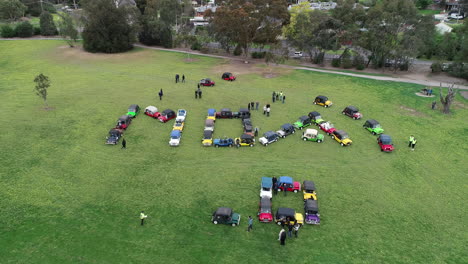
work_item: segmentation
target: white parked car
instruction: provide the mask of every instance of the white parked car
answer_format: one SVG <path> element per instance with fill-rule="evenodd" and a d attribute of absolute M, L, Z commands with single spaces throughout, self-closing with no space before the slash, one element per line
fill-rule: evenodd
<path fill-rule="evenodd" d="M 169 144 L 171 146 L 179 146 L 181 138 L 182 133 L 178 130 L 173 130 L 171 133 Z"/>
<path fill-rule="evenodd" d="M 303 52 L 301 51 L 297 51 L 295 52 L 294 53 L 293 58 L 299 59 L 303 57 Z"/>
<path fill-rule="evenodd" d="M 273 185 L 272 178 L 268 177 L 262 177 L 261 184 L 260 194 L 260 198 L 265 197 L 272 199 L 272 191 Z"/>
<path fill-rule="evenodd" d="M 176 118 L 176 122 L 184 122 L 186 117 L 187 111 L 184 109 L 178 109 Z"/>

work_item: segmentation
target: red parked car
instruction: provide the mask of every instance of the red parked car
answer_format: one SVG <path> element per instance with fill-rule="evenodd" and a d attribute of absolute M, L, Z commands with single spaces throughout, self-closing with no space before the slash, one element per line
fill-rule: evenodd
<path fill-rule="evenodd" d="M 355 120 L 360 119 L 362 118 L 362 114 L 359 111 L 359 109 L 353 106 L 347 106 L 342 112 L 343 115 L 346 115 L 354 119 Z"/>
<path fill-rule="evenodd" d="M 153 106 L 149 106 L 147 107 L 146 107 L 145 111 L 145 115 L 155 118 L 158 118 L 160 115 L 160 111 L 159 113 L 157 107 Z"/>
<path fill-rule="evenodd" d="M 300 191 L 301 191 L 301 183 L 298 182 L 293 180 L 291 177 L 287 176 L 280 176 L 277 182 L 277 189 L 279 192 L 283 191 L 287 191 L 296 193 Z"/>
<path fill-rule="evenodd" d="M 130 125 L 132 120 L 131 116 L 127 115 L 122 115 L 118 120 L 115 128 L 118 129 L 127 129 L 129 125 Z"/>
<path fill-rule="evenodd" d="M 271 199 L 268 197 L 262 197 L 259 204 L 259 211 L 258 213 L 259 221 L 262 222 L 268 223 L 273 221 L 272 208 L 271 203 Z"/>
<path fill-rule="evenodd" d="M 336 132 L 336 130 L 333 125 L 329 122 L 323 122 L 319 124 L 320 129 L 325 132 L 328 134 L 326 135 L 331 135 L 335 130 Z"/>
<path fill-rule="evenodd" d="M 211 79 L 207 78 L 204 78 L 206 79 L 202 79 L 200 82 L 200 85 L 205 86 L 213 86 L 215 85 L 215 81 L 214 83 Z"/>
<path fill-rule="evenodd" d="M 228 81 L 232 81 L 236 80 L 236 78 L 233 74 L 229 72 L 225 72 L 224 74 L 223 72 L 222 79 Z"/>
<path fill-rule="evenodd" d="M 385 134 L 381 134 L 377 139 L 377 141 L 380 147 L 382 152 L 391 152 L 394 150 L 394 146 L 393 146 L 391 137 L 390 136 Z"/>
<path fill-rule="evenodd" d="M 158 118 L 161 122 L 165 123 L 172 119 L 173 119 L 177 116 L 176 115 L 174 111 L 170 109 L 167 109 L 163 111 Z"/>

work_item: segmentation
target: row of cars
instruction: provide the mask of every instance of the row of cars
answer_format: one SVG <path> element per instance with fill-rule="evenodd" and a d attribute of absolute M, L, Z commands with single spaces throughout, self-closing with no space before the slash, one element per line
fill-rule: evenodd
<path fill-rule="evenodd" d="M 363 127 L 374 135 L 379 135 L 377 138 L 377 142 L 382 152 L 392 152 L 394 148 L 392 141 L 391 136 L 382 133 L 385 132 L 380 125 L 379 122 L 373 119 L 369 119 L 364 123 Z M 315 122 L 320 128 L 337 141 L 343 146 L 351 145 L 352 141 L 349 138 L 346 132 L 342 130 L 336 130 L 331 123 L 325 121 L 321 118 L 319 113 L 315 112 L 312 112 L 308 114 L 311 116 L 311 114 L 316 115 L 320 119 L 315 119 Z M 358 107 L 352 106 L 347 106 L 342 112 L 342 114 L 350 117 L 356 120 L 361 119 L 363 116 L 359 111 Z M 314 104 L 320 105 L 326 107 L 332 106 L 332 102 L 325 96 L 317 96 L 314 101 Z"/>
<path fill-rule="evenodd" d="M 210 79 L 211 78 L 204 78 L 199 81 L 199 85 L 203 86 L 207 86 L 211 87 L 215 86 L 215 82 Z M 224 80 L 228 81 L 232 81 L 236 80 L 236 76 L 229 72 L 226 72 L 222 74 L 221 78 Z"/>
<path fill-rule="evenodd" d="M 170 134 L 170 138 L 169 145 L 172 146 L 179 146 L 181 138 L 185 123 L 185 119 L 187 112 L 185 109 L 178 109 L 177 113 L 170 109 L 166 109 L 160 113 L 157 107 L 153 106 L 149 106 L 145 108 L 145 115 L 159 120 L 160 122 L 165 123 L 175 118 L 175 122 L 173 126 L 173 129 Z"/>
<path fill-rule="evenodd" d="M 131 123 L 133 118 L 136 118 L 140 111 L 140 107 L 136 104 L 131 104 L 133 105 L 130 105 L 126 114 L 121 116 L 117 121 L 117 123 L 115 127 L 111 129 L 108 133 L 108 135 L 106 138 L 106 144 L 117 145 L 120 139 L 123 135 L 123 131 L 127 129 Z"/>

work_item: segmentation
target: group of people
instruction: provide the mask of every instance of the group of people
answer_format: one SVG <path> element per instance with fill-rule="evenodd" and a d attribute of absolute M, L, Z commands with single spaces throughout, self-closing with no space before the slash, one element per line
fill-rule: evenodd
<path fill-rule="evenodd" d="M 263 112 L 264 116 L 266 114 L 268 118 L 270 116 L 271 106 L 269 103 L 267 104 L 263 107 Z"/>
<path fill-rule="evenodd" d="M 196 91 L 195 89 L 195 99 L 199 98 L 200 100 L 202 97 L 202 89 L 201 91 L 200 86 L 198 83 L 198 87 Z"/>
<path fill-rule="evenodd" d="M 297 222 L 298 221 L 294 221 L 294 225 L 293 222 L 292 224 L 289 218 L 285 218 L 281 223 L 282 225 L 282 229 L 280 230 L 278 240 L 280 241 L 280 245 L 285 245 L 285 243 L 287 236 L 291 239 L 294 233 L 295 238 L 298 238 L 298 233 L 300 226 Z M 286 226 L 288 230 L 287 235 L 286 234 Z"/>
<path fill-rule="evenodd" d="M 252 102 L 248 103 L 248 108 L 249 112 L 251 110 L 258 110 L 259 108 L 259 103 L 258 101 L 256 102 Z"/>
<path fill-rule="evenodd" d="M 180 77 L 179 74 L 176 74 L 175 77 L 175 82 L 178 83 L 179 82 L 185 83 L 185 76 L 183 73 L 182 78 L 180 82 Z"/>
<path fill-rule="evenodd" d="M 422 91 L 423 94 L 427 96 L 432 96 L 433 92 L 432 88 L 424 88 Z"/>
<path fill-rule="evenodd" d="M 272 96 L 272 102 L 274 103 L 276 101 L 282 101 L 282 103 L 285 103 L 285 98 L 286 98 L 284 93 L 282 92 L 284 91 L 277 92 L 273 91 Z"/>
<path fill-rule="evenodd" d="M 408 147 L 411 147 L 411 150 L 414 151 L 415 147 L 415 146 L 417 142 L 416 138 L 412 135 L 409 138 L 409 142 Z"/>

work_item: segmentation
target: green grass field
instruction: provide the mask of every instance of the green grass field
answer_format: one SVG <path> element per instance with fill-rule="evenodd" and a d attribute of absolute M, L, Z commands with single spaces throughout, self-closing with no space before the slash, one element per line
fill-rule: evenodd
<path fill-rule="evenodd" d="M 87 54 L 58 41 L 25 41 L 0 41 L 1 142 L 2 146 L 0 178 L 0 263 L 365 263 L 467 263 L 466 243 L 467 161 L 468 147 L 463 144 L 468 136 L 467 101 L 457 95 L 452 114 L 447 116 L 429 109 L 433 99 L 414 96 L 421 86 L 411 84 L 377 81 L 304 71 L 274 69 L 275 78 L 263 78 L 266 67 L 252 67 L 232 83 L 220 81 L 220 70 L 236 66 L 222 60 L 185 55 L 176 53 L 136 49 L 122 55 Z M 269 119 L 260 112 L 253 112 L 252 121 L 263 132 L 278 129 L 281 124 L 294 121 L 300 116 L 314 110 L 348 133 L 355 144 L 345 149 L 327 137 L 323 143 L 302 142 L 298 133 L 267 147 L 232 149 L 203 148 L 200 142 L 207 108 L 229 107 L 236 110 L 252 100 L 267 104 L 273 90 L 283 90 L 287 97 L 286 104 L 273 103 Z M 318 226 L 303 226 L 297 239 L 287 239 L 285 247 L 280 247 L 277 237 L 279 230 L 277 225 L 255 223 L 253 232 L 246 232 L 248 215 L 256 216 L 261 176 L 288 175 L 299 181 L 312 180 L 317 184 L 322 223 Z M 106 133 L 133 102 L 143 107 L 154 105 L 161 109 L 187 108 L 188 114 L 181 146 L 173 149 L 168 144 L 172 123 L 163 124 L 142 114 L 138 116 L 125 134 L 129 149 L 105 145 Z M 340 114 L 346 105 L 358 106 L 365 118 L 377 119 L 393 138 L 396 149 L 392 154 L 380 153 L 375 137 L 361 127 L 365 120 L 355 121 Z M 210 215 L 219 206 L 228 206 L 243 215 L 240 228 L 210 224 Z M 52 110 L 44 110 L 43 102 L 33 93 L 33 78 L 41 72 L 50 77 L 49 104 Z M 214 136 L 239 136 L 242 131 L 240 120 L 218 120 Z M 273 197 L 273 209 L 286 205 L 302 212 L 302 194 L 288 193 L 287 197 Z M 209 76 L 218 83 L 214 88 L 204 88 L 203 100 L 194 100 L 197 80 Z M 328 109 L 312 105 L 312 98 L 321 94 L 329 96 L 335 105 Z M 417 136 L 418 144 L 414 153 L 407 148 L 409 134 Z M 138 216 L 141 209 L 149 215 L 146 226 L 140 227 Z M 174 73 L 186 74 L 187 83 L 175 85 Z M 157 100 L 157 91 L 162 88 L 165 94 L 162 101 Z"/>

